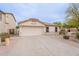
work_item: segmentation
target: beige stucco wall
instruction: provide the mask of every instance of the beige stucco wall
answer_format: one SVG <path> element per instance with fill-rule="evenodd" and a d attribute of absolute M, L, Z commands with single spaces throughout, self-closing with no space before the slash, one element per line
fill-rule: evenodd
<path fill-rule="evenodd" d="M 3 32 L 7 32 L 6 27 L 5 20 L 5 16 L 6 15 L 2 14 L 2 21 L 1 19 L 0 24 L 1 32 L 0 30 L 1 34 Z"/>
<path fill-rule="evenodd" d="M 41 22 L 35 21 L 37 22 L 28 21 L 23 23 L 22 23 L 19 25 L 30 26 L 44 26 L 46 25 L 39 23 Z"/>
<path fill-rule="evenodd" d="M 0 24 L 0 34 L 2 32 L 1 29 L 1 21 Z"/>
<path fill-rule="evenodd" d="M 16 27 L 16 23 L 12 15 L 8 14 L 6 14 L 6 22 L 8 23 L 8 27 L 7 25 L 8 29 L 15 29 Z"/>
<path fill-rule="evenodd" d="M 2 21 L 0 21 L 0 33 L 4 32 L 8 33 L 9 31 L 9 29 L 15 29 L 16 27 L 16 23 L 12 15 L 8 14 L 2 14 Z"/>

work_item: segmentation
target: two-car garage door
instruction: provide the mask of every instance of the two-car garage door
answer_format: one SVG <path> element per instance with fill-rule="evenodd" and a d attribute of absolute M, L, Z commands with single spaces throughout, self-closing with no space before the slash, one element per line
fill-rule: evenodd
<path fill-rule="evenodd" d="M 22 36 L 30 36 L 35 35 L 39 35 L 44 33 L 44 27 L 21 27 L 19 30 L 19 35 Z"/>

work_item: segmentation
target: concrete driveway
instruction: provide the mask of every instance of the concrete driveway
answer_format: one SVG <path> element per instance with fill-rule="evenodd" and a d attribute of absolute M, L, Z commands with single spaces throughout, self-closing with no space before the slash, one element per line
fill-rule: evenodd
<path fill-rule="evenodd" d="M 1 55 L 16 56 L 75 56 L 79 55 L 79 43 L 76 43 L 68 40 L 64 40 L 59 36 L 57 34 L 51 33 L 46 33 L 48 34 L 38 36 L 34 36 L 20 37 L 13 37 L 12 40 L 14 40 L 13 46 L 11 48 L 10 47 L 8 51 L 2 54 L 0 54 Z"/>

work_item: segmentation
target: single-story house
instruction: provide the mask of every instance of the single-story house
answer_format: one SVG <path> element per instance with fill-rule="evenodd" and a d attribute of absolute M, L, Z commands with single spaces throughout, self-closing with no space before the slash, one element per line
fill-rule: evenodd
<path fill-rule="evenodd" d="M 16 31 L 16 21 L 14 15 L 11 13 L 5 12 L 0 10 L 0 33 L 5 33 L 14 34 Z"/>
<path fill-rule="evenodd" d="M 44 34 L 46 32 L 57 32 L 58 31 L 58 27 L 54 25 L 40 21 L 39 19 L 34 18 L 30 18 L 30 19 L 23 21 L 19 22 L 19 27 L 20 25 L 19 32 L 19 36 L 25 36 L 38 35 Z"/>

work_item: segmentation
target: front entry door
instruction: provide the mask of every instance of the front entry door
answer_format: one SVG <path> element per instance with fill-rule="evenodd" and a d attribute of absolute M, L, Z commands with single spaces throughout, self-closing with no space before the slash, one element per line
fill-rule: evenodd
<path fill-rule="evenodd" d="M 58 30 L 57 26 L 56 28 L 55 26 L 55 32 L 59 31 Z"/>
<path fill-rule="evenodd" d="M 46 32 L 49 32 L 49 27 L 46 27 Z"/>

